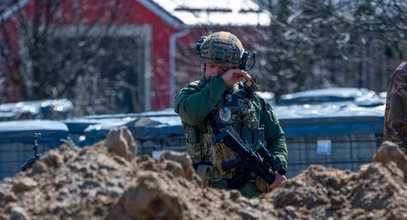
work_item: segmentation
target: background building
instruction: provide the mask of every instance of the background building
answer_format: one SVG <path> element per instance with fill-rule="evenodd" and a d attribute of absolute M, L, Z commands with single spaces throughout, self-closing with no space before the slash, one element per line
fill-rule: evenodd
<path fill-rule="evenodd" d="M 152 1 L 148 0 L 128 1 L 120 0 L 98 1 L 87 0 L 67 1 L 59 0 L 48 4 L 41 1 L 22 0 L 13 4 L 10 1 L 1 14 L 2 70 L 3 102 L 15 102 L 27 99 L 67 98 L 73 101 L 79 115 L 100 113 L 137 112 L 167 108 L 172 105 L 172 98 L 177 90 L 177 79 L 181 85 L 187 76 L 188 81 L 193 77 L 200 77 L 200 63 L 195 51 L 195 44 L 201 36 L 216 30 L 228 30 L 234 32 L 252 33 L 260 26 L 266 26 L 269 22 L 268 14 L 260 10 L 258 5 L 251 1 L 224 1 L 220 2 L 210 1 Z"/>

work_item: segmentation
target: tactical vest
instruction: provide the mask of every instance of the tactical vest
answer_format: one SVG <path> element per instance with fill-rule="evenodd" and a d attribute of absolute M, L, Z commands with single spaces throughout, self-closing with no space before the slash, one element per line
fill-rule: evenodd
<path fill-rule="evenodd" d="M 218 102 L 212 113 L 213 113 L 221 129 L 227 129 L 245 145 L 245 147 L 256 150 L 260 143 L 265 144 L 264 131 L 264 127 L 260 125 L 258 113 L 255 108 L 254 101 L 247 97 L 243 89 L 236 85 L 231 89 L 227 89 Z M 215 172 L 212 173 L 210 178 L 214 181 L 218 179 L 231 178 L 233 174 L 233 170 L 222 170 L 221 163 L 235 159 L 237 154 L 222 143 L 213 144 L 212 139 L 213 135 L 212 128 L 207 120 L 203 120 L 205 121 L 198 126 L 184 125 L 187 141 L 187 150 L 193 161 L 195 168 L 199 165 L 204 164 L 215 167 Z M 199 92 L 199 88 L 196 83 L 189 86 Z"/>

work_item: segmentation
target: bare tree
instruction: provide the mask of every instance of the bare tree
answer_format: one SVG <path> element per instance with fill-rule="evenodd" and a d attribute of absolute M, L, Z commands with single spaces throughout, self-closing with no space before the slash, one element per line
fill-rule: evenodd
<path fill-rule="evenodd" d="M 125 23 L 129 19 L 131 11 L 131 1 L 121 0 L 98 1 L 32 0 L 25 7 L 17 11 L 10 22 L 2 22 L 1 27 L 1 36 L 3 36 L 4 48 L 11 48 L 7 51 L 3 49 L 1 55 L 5 62 L 7 71 L 16 71 L 12 74 L 2 74 L 10 84 L 22 85 L 21 93 L 16 94 L 20 100 L 30 100 L 60 98 L 67 98 L 73 101 L 76 108 L 76 115 L 123 112 L 133 112 L 142 111 L 143 104 L 140 98 L 140 90 L 144 64 L 139 57 L 143 52 L 145 41 L 142 35 L 145 31 L 136 26 L 116 25 Z M 22 51 L 18 54 L 9 51 Z M 18 41 L 14 40 L 16 36 L 20 37 Z"/>
<path fill-rule="evenodd" d="M 216 27 L 222 29 L 230 30 L 243 39 L 246 48 L 254 50 L 258 52 L 256 67 L 253 72 L 257 77 L 262 90 L 266 90 L 274 92 L 278 101 L 280 94 L 318 88 L 338 86 L 347 87 L 365 87 L 379 92 L 385 90 L 388 76 L 406 55 L 407 49 L 407 41 L 404 40 L 407 33 L 407 5 L 403 1 L 391 0 L 387 1 L 379 0 L 345 0 L 341 1 L 327 0 L 257 0 L 263 11 L 268 11 L 270 15 L 270 27 Z M 191 61 L 192 51 L 186 56 L 178 59 L 187 61 L 188 65 L 179 67 L 179 86 L 185 83 L 181 81 L 191 75 L 191 71 L 198 71 L 191 66 L 197 61 Z M 216 28 L 209 29 L 207 25 L 201 26 L 210 32 Z M 189 49 L 193 51 L 195 46 L 189 45 Z M 200 36 L 193 36 L 197 40 Z"/>
<path fill-rule="evenodd" d="M 274 76 L 270 89 L 276 92 L 277 97 L 283 92 L 290 92 L 322 87 L 341 86 L 365 87 L 378 91 L 384 90 L 388 76 L 400 60 L 404 58 L 407 50 L 407 43 L 404 39 L 407 32 L 406 25 L 407 19 L 406 15 L 407 5 L 402 1 L 393 0 L 389 1 L 374 0 L 368 1 L 361 0 L 337 1 L 328 0 L 294 1 L 282 0 L 278 1 L 260 1 L 271 12 L 270 45 L 269 51 L 271 59 L 267 63 L 266 68 L 270 69 Z"/>

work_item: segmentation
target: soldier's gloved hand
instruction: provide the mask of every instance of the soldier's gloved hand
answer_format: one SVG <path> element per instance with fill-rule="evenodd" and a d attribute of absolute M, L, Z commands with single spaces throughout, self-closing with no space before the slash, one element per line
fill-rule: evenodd
<path fill-rule="evenodd" d="M 239 69 L 229 69 L 221 76 L 227 86 L 231 86 L 236 83 L 243 80 L 243 79 L 250 80 L 250 75 L 246 72 Z"/>
<path fill-rule="evenodd" d="M 281 175 L 285 175 L 287 171 L 287 168 L 283 161 L 284 161 L 284 157 L 281 155 L 274 155 L 273 158 L 272 164 L 273 170 L 278 172 Z"/>
<path fill-rule="evenodd" d="M 284 175 L 281 175 L 277 172 L 275 172 L 276 176 L 276 178 L 274 182 L 270 185 L 270 189 L 273 190 L 283 184 L 287 179 Z"/>

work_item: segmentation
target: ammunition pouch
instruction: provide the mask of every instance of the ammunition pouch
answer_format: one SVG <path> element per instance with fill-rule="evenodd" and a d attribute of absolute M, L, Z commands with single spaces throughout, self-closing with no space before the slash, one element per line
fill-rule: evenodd
<path fill-rule="evenodd" d="M 193 163 L 198 163 L 202 162 L 201 146 L 202 145 L 198 143 L 194 144 L 189 144 L 188 142 L 186 149 L 186 150 L 188 154 L 191 158 Z"/>

